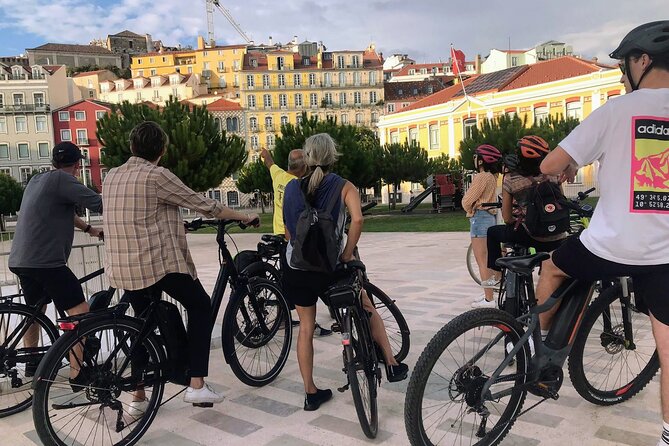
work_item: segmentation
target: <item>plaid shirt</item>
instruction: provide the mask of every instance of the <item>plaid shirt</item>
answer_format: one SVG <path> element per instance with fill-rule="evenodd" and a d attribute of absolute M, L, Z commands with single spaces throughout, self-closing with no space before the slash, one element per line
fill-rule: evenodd
<path fill-rule="evenodd" d="M 167 169 L 155 165 L 139 157 L 132 157 L 123 165 L 110 170 L 103 183 L 103 192 L 106 273 L 111 286 L 119 289 L 136 290 L 151 286 L 170 273 L 185 273 L 197 279 L 195 266 L 188 249 L 183 223 L 180 212 L 180 207 L 191 209 L 208 217 L 216 217 L 224 208 L 220 203 L 190 189 L 177 177 Z"/>

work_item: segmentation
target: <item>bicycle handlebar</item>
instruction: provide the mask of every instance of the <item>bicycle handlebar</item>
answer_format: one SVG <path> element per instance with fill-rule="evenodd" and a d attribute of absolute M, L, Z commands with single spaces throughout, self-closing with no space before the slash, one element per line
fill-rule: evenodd
<path fill-rule="evenodd" d="M 184 226 L 186 230 L 191 231 L 196 231 L 206 226 L 213 227 L 211 226 L 217 227 L 221 226 L 226 227 L 235 224 L 239 226 L 243 230 L 247 229 L 250 226 L 258 226 L 260 222 L 258 217 L 247 224 L 246 224 L 239 220 L 233 220 L 225 219 L 221 220 L 217 219 L 210 219 L 204 220 L 200 218 L 197 218 L 189 222 L 184 221 Z"/>

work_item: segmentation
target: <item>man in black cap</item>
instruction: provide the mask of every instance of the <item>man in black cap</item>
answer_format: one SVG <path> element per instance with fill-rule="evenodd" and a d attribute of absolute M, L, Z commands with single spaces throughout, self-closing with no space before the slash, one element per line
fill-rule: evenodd
<path fill-rule="evenodd" d="M 75 176 L 79 168 L 79 162 L 83 157 L 79 148 L 71 142 L 62 142 L 54 147 L 52 157 L 53 170 L 38 174 L 31 178 L 24 191 L 8 262 L 9 269 L 19 278 L 27 305 L 35 305 L 44 295 L 51 299 L 58 309 L 72 315 L 88 312 L 88 306 L 77 278 L 67 266 L 67 261 L 72 248 L 75 226 L 93 237 L 99 237 L 101 229 L 92 227 L 75 215 L 75 206 L 85 207 L 95 212 L 102 212 L 102 201 L 101 196 L 79 182 Z M 37 346 L 39 328 L 34 324 L 24 337 L 25 347 Z"/>

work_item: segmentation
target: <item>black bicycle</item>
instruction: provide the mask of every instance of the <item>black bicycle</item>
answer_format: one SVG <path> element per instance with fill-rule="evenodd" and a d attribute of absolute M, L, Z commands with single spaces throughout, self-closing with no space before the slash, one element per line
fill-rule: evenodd
<path fill-rule="evenodd" d="M 614 404 L 627 400 L 643 389 L 657 372 L 659 362 L 648 320 L 634 297 L 626 279 L 603 281 L 603 285 L 568 280 L 542 305 L 537 305 L 532 276 L 533 270 L 550 256 L 544 252 L 533 255 L 501 258 L 496 263 L 513 275 L 513 281 L 506 283 L 506 298 L 518 299 L 520 309 L 525 301 L 529 311 L 517 318 L 505 311 L 497 309 L 480 309 L 467 312 L 453 319 L 434 336 L 419 358 L 410 381 L 405 402 L 405 424 L 411 445 L 460 444 L 495 445 L 500 443 L 518 417 L 548 399 L 557 399 L 563 380 L 562 366 L 568 359 L 570 378 L 576 390 L 587 400 L 600 405 Z M 558 301 L 562 301 L 545 342 L 541 342 L 538 314 L 551 309 Z M 542 397 L 540 401 L 522 412 L 522 408 L 527 392 Z M 601 294 L 588 306 L 595 291 Z M 512 282 L 514 296 L 509 295 L 509 287 Z"/>
<path fill-rule="evenodd" d="M 23 294 L 19 293 L 0 297 L 0 418 L 20 412 L 30 407 L 32 403 L 32 391 L 31 386 L 37 367 L 48 350 L 60 335 L 55 324 L 43 311 L 50 299 L 46 296 L 33 306 L 18 302 Z M 89 300 L 92 312 L 108 307 L 115 290 L 110 288 L 93 294 Z M 103 274 L 105 269 L 100 269 L 81 278 L 78 282 L 83 283 Z M 65 317 L 63 313 L 59 311 L 59 317 Z"/>
<path fill-rule="evenodd" d="M 364 282 L 365 268 L 361 261 L 354 261 L 343 265 L 344 277 L 324 294 L 324 298 L 334 310 L 336 322 L 333 329 L 341 334 L 342 338 L 344 371 L 347 377 L 347 384 L 337 390 L 341 392 L 351 390 L 356 411 L 362 430 L 368 438 L 375 438 L 378 432 L 378 416 L 377 397 L 378 387 L 381 381 L 381 370 L 379 366 L 380 353 L 372 337 L 369 313 L 364 309 L 361 298 Z"/>
<path fill-rule="evenodd" d="M 184 344 L 185 330 L 176 306 L 160 299 L 160 294 L 147 293 L 150 303 L 139 319 L 125 315 L 130 303 L 123 299 L 117 306 L 101 311 L 59 320 L 59 327 L 65 331 L 44 357 L 35 375 L 33 418 L 39 438 L 46 445 L 95 444 L 99 442 L 114 445 L 131 445 L 136 443 L 148 429 L 162 404 L 164 386 L 169 381 L 184 386 L 189 380 L 184 365 L 187 352 Z M 257 277 L 249 278 L 237 271 L 225 241 L 226 227 L 240 222 L 197 219 L 187 225 L 191 231 L 207 226 L 216 226 L 221 258 L 221 267 L 212 298 L 212 317 L 215 322 L 228 281 L 232 289 L 223 320 L 223 349 L 225 358 L 237 376 L 246 384 L 261 385 L 273 380 L 284 366 L 288 355 L 292 334 L 289 310 L 278 287 L 274 283 Z M 147 406 L 139 411 L 132 403 L 141 391 Z M 83 374 L 83 379 L 77 379 L 75 385 L 68 380 L 70 376 Z"/>

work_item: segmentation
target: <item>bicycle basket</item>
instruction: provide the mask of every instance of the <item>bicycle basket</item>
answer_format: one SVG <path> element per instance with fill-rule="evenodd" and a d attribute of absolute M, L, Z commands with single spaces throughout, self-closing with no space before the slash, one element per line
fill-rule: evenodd
<path fill-rule="evenodd" d="M 168 374 L 168 378 L 171 382 L 182 385 L 188 385 L 190 381 L 189 376 L 187 335 L 178 307 L 170 302 L 161 301 L 156 304 L 156 317 L 161 335 L 165 343 L 167 355 L 167 361 L 169 370 Z"/>

